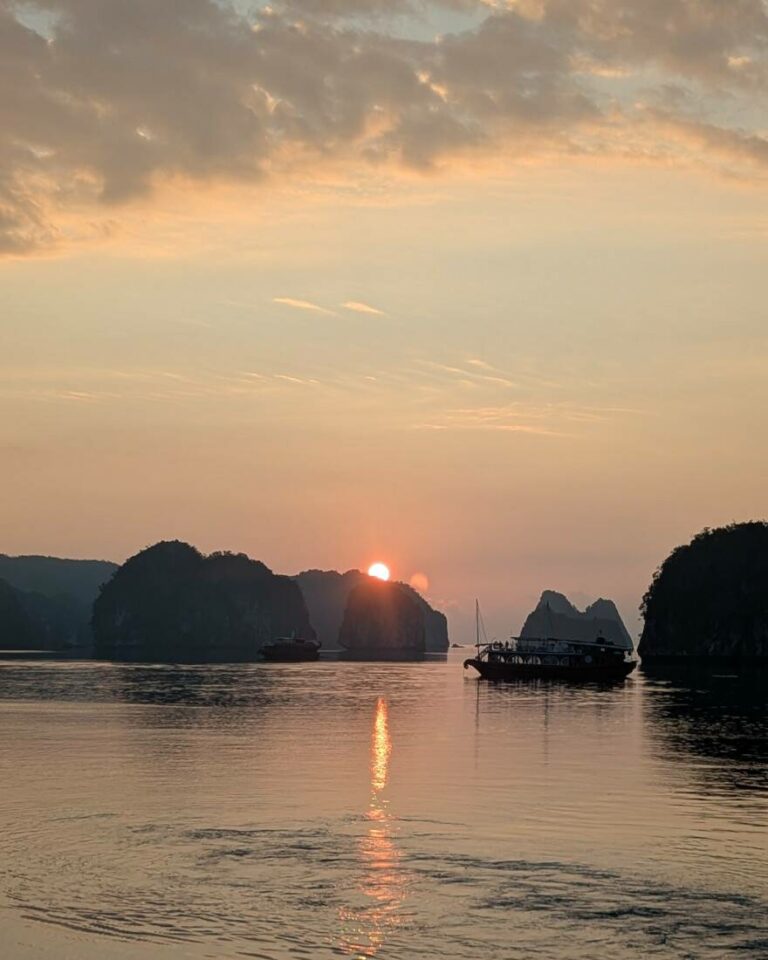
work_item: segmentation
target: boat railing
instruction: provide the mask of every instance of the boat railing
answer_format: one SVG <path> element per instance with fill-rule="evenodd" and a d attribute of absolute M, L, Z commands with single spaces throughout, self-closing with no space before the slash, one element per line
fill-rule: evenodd
<path fill-rule="evenodd" d="M 594 649 L 608 649 L 624 654 L 625 659 L 632 659 L 635 651 L 621 646 L 606 638 L 599 638 L 593 641 L 587 641 L 548 637 L 527 637 L 513 636 L 505 641 L 493 641 L 477 644 L 478 659 L 487 659 L 493 655 L 502 655 L 543 656 L 576 654 Z"/>

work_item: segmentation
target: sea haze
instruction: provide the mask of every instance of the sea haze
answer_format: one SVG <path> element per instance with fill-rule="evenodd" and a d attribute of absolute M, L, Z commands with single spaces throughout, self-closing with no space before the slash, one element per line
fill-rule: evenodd
<path fill-rule="evenodd" d="M 759 693 L 737 676 L 697 678 L 695 682 L 641 674 L 616 688 L 481 684 L 461 670 L 461 650 L 441 661 L 405 664 L 322 662 L 307 665 L 155 666 L 53 661 L 0 663 L 0 813 L 0 903 L 3 908 L 3 956 L 28 958 L 323 958 L 590 959 L 765 957 L 768 953 L 768 723 Z"/>

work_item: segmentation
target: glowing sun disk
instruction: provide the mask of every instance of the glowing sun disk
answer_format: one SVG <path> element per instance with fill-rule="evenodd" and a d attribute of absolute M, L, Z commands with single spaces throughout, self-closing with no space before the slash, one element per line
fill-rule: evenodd
<path fill-rule="evenodd" d="M 390 576 L 390 570 L 384 563 L 376 562 L 371 565 L 367 571 L 369 576 L 385 581 L 389 580 Z"/>

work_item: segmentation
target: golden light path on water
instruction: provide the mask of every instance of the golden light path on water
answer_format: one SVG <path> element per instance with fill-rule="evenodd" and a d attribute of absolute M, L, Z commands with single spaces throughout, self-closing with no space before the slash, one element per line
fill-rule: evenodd
<path fill-rule="evenodd" d="M 391 742 L 388 725 L 388 713 L 386 700 L 380 697 L 377 702 L 374 724 L 372 743 L 371 772 L 372 804 L 387 784 L 389 761 L 391 753 Z"/>
<path fill-rule="evenodd" d="M 367 831 L 358 841 L 358 850 L 363 870 L 357 888 L 363 902 L 356 908 L 343 908 L 340 914 L 345 930 L 341 940 L 341 948 L 359 960 L 376 956 L 385 942 L 387 933 L 401 922 L 400 909 L 405 899 L 407 878 L 400 865 L 400 853 L 393 840 L 393 819 L 388 809 L 388 801 L 384 795 L 389 776 L 389 762 L 392 750 L 388 721 L 388 708 L 386 698 L 378 697 L 373 724 L 370 767 L 371 785 L 371 798 L 365 815 L 369 823 Z"/>

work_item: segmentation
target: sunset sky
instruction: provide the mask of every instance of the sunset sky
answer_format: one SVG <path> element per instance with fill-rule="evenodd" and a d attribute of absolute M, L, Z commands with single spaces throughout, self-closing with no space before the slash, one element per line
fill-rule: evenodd
<path fill-rule="evenodd" d="M 477 595 L 493 632 L 513 630 L 544 588 L 560 589 L 582 605 L 600 595 L 615 598 L 631 627 L 652 571 L 670 549 L 702 528 L 768 514 L 768 255 L 768 14 L 761 0 L 481 0 L 291 0 L 269 4 L 204 0 L 0 0 L 0 552 L 122 559 L 158 539 L 182 538 L 205 550 L 240 549 L 286 574 L 310 567 L 346 569 L 384 560 L 399 580 L 422 574 L 429 598 L 450 613 L 454 640 L 463 641 Z"/>

